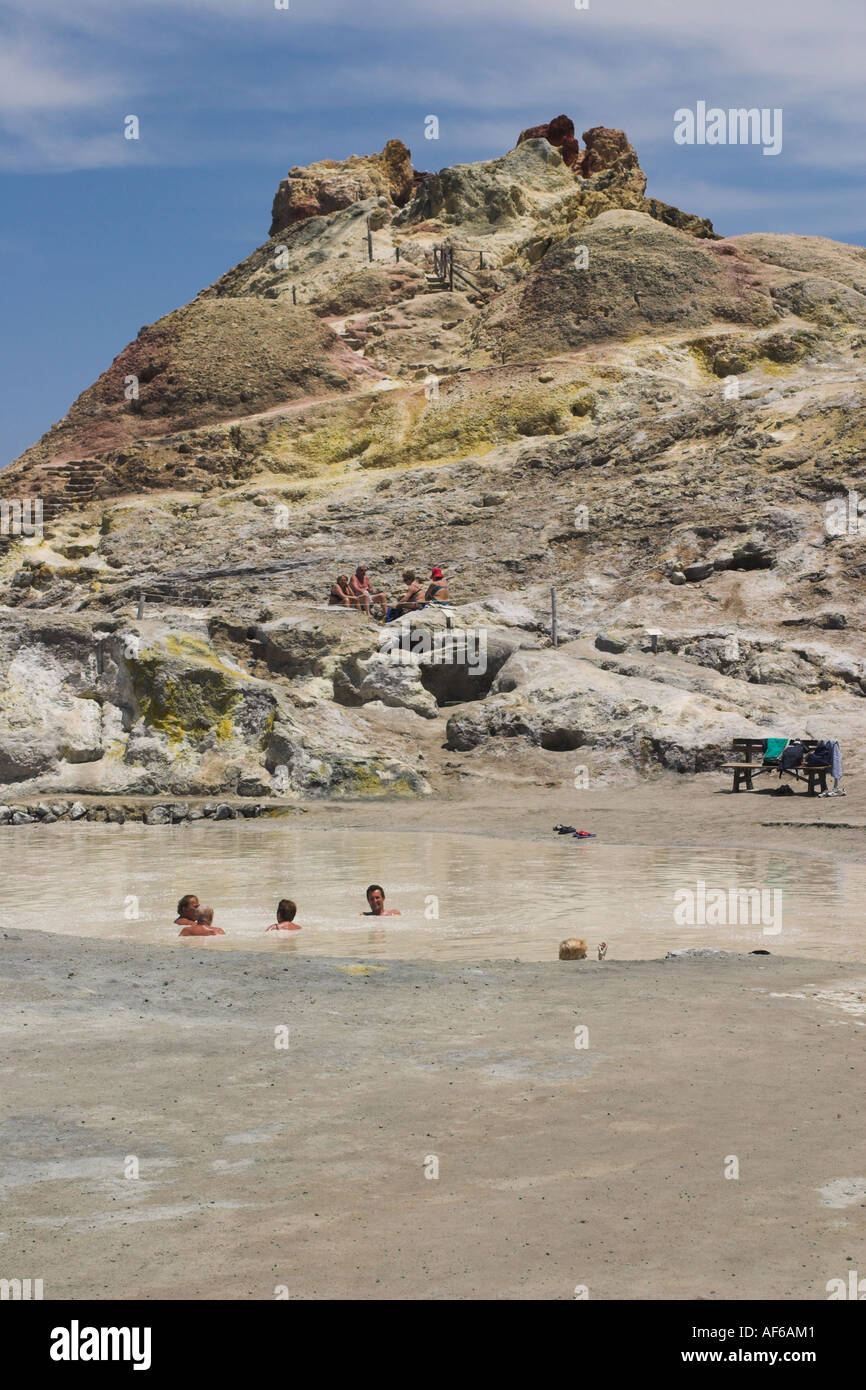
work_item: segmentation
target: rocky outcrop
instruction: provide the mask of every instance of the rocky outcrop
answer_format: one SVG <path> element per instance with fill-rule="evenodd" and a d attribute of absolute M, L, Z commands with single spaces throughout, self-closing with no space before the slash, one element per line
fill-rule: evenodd
<path fill-rule="evenodd" d="M 325 160 L 302 167 L 293 167 L 279 186 L 273 202 L 270 236 L 274 237 L 284 230 L 309 218 L 329 215 L 371 197 L 383 197 L 400 208 L 412 197 L 415 184 L 410 151 L 400 140 L 388 140 L 381 153 L 365 156 L 352 156 L 342 161 Z"/>
<path fill-rule="evenodd" d="M 517 142 L 518 146 L 528 140 L 543 139 L 559 150 L 566 166 L 584 179 L 589 180 L 602 173 L 606 175 L 605 181 L 595 181 L 607 185 L 616 184 L 642 196 L 646 186 L 646 177 L 640 168 L 637 154 L 623 131 L 601 126 L 593 127 L 583 133 L 584 150 L 581 152 L 573 121 L 567 115 L 560 115 L 548 123 L 528 128 L 521 132 Z"/>
<path fill-rule="evenodd" d="M 416 793 L 426 791 L 425 779 L 396 758 L 353 749 L 349 729 L 329 745 L 317 720 L 307 729 L 288 690 L 250 675 L 228 653 L 219 653 L 205 636 L 152 623 L 135 626 L 90 620 L 53 619 L 43 622 L 24 620 L 0 630 L 7 677 L 0 699 L 0 780 L 23 794 L 30 791 L 152 795 L 159 792 L 202 796 L 219 793 L 262 796 L 326 792 L 343 795 L 371 795 L 393 790 Z"/>
<path fill-rule="evenodd" d="M 560 150 L 564 163 L 575 172 L 583 173 L 579 143 L 575 137 L 574 121 L 564 114 L 554 118 L 551 122 L 529 128 L 521 132 L 517 142 L 518 145 L 530 139 L 544 138 L 552 145 Z"/>

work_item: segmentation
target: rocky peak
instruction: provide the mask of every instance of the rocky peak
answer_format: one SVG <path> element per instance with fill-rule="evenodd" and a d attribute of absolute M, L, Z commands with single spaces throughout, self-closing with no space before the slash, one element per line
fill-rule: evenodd
<path fill-rule="evenodd" d="M 343 161 L 323 160 L 304 167 L 294 166 L 280 183 L 273 201 L 270 237 L 307 218 L 331 214 L 371 197 L 384 197 L 397 206 L 403 206 L 413 194 L 415 183 L 410 151 L 399 139 L 388 140 L 381 153 L 363 156 L 353 155 Z"/>

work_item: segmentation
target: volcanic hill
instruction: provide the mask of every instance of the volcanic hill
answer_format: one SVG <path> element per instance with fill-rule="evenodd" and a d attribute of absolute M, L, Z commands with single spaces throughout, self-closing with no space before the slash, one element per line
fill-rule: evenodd
<path fill-rule="evenodd" d="M 763 233 L 720 238 L 707 220 L 649 198 L 636 153 L 623 132 L 595 126 L 578 139 L 569 117 L 525 129 L 514 149 L 496 159 L 419 174 L 399 140 L 373 155 L 291 169 L 274 196 L 270 239 L 188 304 L 145 328 L 39 441 L 0 475 L 0 501 L 42 499 L 44 535 L 0 537 L 0 779 L 10 796 L 65 793 L 281 796 L 423 794 L 475 777 L 569 783 L 578 764 L 602 780 L 717 768 L 741 733 L 837 736 L 854 755 L 866 729 L 862 582 L 866 568 L 856 490 L 863 481 L 866 250 L 820 238 Z M 487 668 L 398 659 L 380 649 L 380 628 L 361 614 L 325 607 L 331 579 L 364 561 L 378 589 L 399 593 L 403 568 L 443 565 L 451 585 L 454 628 L 484 632 Z M 558 594 L 559 646 L 550 642 L 550 588 Z M 412 629 L 442 628 L 446 616 L 427 608 Z"/>

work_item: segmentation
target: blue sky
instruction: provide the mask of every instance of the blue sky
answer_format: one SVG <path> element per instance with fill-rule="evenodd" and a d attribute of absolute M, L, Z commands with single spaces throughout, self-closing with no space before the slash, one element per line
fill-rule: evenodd
<path fill-rule="evenodd" d="M 593 0 L 577 11 L 572 0 L 291 0 L 288 12 L 268 0 L 3 0 L 0 27 L 0 466 L 36 439 L 144 325 L 183 303 L 267 238 L 273 192 L 291 164 L 376 150 L 395 135 L 408 143 L 417 169 L 499 155 L 514 144 L 520 129 L 565 111 L 581 130 L 600 123 L 626 130 L 649 177 L 648 193 L 710 218 L 724 235 L 754 230 L 804 233 L 866 244 L 864 165 L 866 6 L 857 0 Z M 673 111 L 701 100 L 720 106 L 782 107 L 783 152 L 767 158 L 755 147 L 676 146 Z M 424 140 L 424 117 L 439 116 L 440 140 Z M 141 139 L 123 139 L 124 117 L 140 119 Z"/>

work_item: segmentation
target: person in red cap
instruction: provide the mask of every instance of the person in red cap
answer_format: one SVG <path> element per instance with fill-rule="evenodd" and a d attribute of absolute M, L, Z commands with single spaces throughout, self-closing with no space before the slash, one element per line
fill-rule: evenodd
<path fill-rule="evenodd" d="M 441 567 L 437 566 L 431 570 L 431 581 L 425 594 L 425 601 L 434 604 L 448 603 L 450 599 L 450 592 Z"/>

